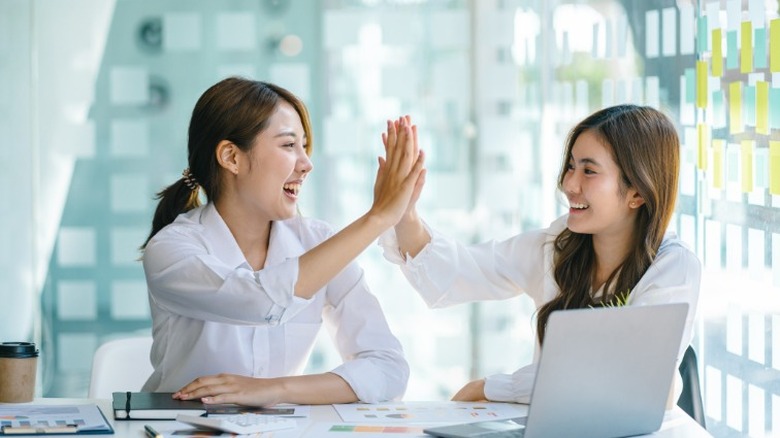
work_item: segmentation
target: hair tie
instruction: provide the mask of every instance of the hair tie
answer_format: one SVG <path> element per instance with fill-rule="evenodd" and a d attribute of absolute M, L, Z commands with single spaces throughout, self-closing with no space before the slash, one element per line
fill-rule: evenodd
<path fill-rule="evenodd" d="M 185 184 L 189 189 L 194 191 L 198 189 L 199 185 L 196 179 L 191 172 L 190 168 L 185 168 L 182 174 L 183 179 Z"/>

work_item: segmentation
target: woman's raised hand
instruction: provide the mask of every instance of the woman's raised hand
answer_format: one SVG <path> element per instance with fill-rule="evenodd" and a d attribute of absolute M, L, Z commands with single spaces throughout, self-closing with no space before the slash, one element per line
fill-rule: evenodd
<path fill-rule="evenodd" d="M 419 196 L 424 180 L 425 173 L 424 164 L 424 153 L 418 148 L 416 127 L 411 124 L 410 116 L 404 116 L 395 121 L 387 121 L 387 132 L 382 134 L 382 138 L 385 149 L 385 157 L 379 157 L 379 167 L 374 188 L 374 201 L 369 213 L 377 217 L 388 226 L 395 225 L 414 203 Z"/>

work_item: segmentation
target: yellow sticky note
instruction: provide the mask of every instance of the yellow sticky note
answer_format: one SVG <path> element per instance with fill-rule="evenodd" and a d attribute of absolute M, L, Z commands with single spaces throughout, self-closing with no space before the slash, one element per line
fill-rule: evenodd
<path fill-rule="evenodd" d="M 698 124 L 698 161 L 697 159 L 698 168 L 705 171 L 707 170 L 707 160 L 709 140 L 709 129 L 708 125 L 702 124 Z"/>
<path fill-rule="evenodd" d="M 723 66 L 722 43 L 722 33 L 721 29 L 714 29 L 712 32 L 712 48 L 711 52 L 712 60 L 712 77 L 721 77 L 723 74 Z"/>
<path fill-rule="evenodd" d="M 713 180 L 712 182 L 713 188 L 722 189 L 724 185 L 723 163 L 724 164 L 723 158 L 725 141 L 721 139 L 712 140 L 713 158 L 712 170 Z"/>
<path fill-rule="evenodd" d="M 769 141 L 769 187 L 771 195 L 780 195 L 780 141 Z"/>
<path fill-rule="evenodd" d="M 729 102 L 729 119 L 730 133 L 735 134 L 743 132 L 744 128 L 742 121 L 742 82 L 736 81 L 729 84 L 729 94 L 728 98 Z"/>
<path fill-rule="evenodd" d="M 749 21 L 741 23 L 741 48 L 740 69 L 741 73 L 749 73 L 753 72 L 753 35 L 752 22 Z"/>
<path fill-rule="evenodd" d="M 755 140 L 742 140 L 741 145 L 740 157 L 741 163 L 741 186 L 743 192 L 748 193 L 753 191 L 753 155 Z"/>
<path fill-rule="evenodd" d="M 769 133 L 769 83 L 764 81 L 756 81 L 756 133 L 768 135 Z"/>
<path fill-rule="evenodd" d="M 708 77 L 707 73 L 708 71 L 708 65 L 707 61 L 696 61 L 696 106 L 699 108 L 706 108 L 708 101 Z"/>
<path fill-rule="evenodd" d="M 780 18 L 770 21 L 769 39 L 770 55 L 770 72 L 780 72 Z"/>

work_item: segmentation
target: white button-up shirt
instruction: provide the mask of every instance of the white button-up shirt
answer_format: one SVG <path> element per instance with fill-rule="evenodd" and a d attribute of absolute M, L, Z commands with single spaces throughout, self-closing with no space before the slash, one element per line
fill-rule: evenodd
<path fill-rule="evenodd" d="M 410 371 L 400 344 L 390 330 L 377 300 L 369 291 L 361 269 L 354 261 L 309 300 L 292 295 L 298 275 L 298 257 L 332 235 L 332 230 L 325 222 L 299 217 L 272 223 L 268 252 L 264 268 L 256 272 L 251 268 L 227 226 L 212 203 L 177 216 L 175 221 L 158 232 L 147 245 L 143 258 L 153 322 L 153 343 L 151 361 L 155 370 L 144 386 L 143 391 L 176 391 L 199 376 L 226 373 L 267 378 L 302 374 L 323 320 L 344 362 L 332 371 L 348 383 L 362 402 L 375 402 L 400 398 L 405 391 Z"/>
<path fill-rule="evenodd" d="M 524 233 L 499 242 L 491 241 L 475 245 L 463 245 L 424 225 L 433 239 L 413 258 L 401 255 L 395 233 L 392 229 L 381 236 L 379 243 L 384 249 L 385 258 L 400 266 L 406 277 L 432 309 L 471 301 L 508 299 L 525 293 L 533 300 L 537 309 L 558 295 L 559 289 L 553 275 L 553 240 L 565 229 L 567 216 L 563 216 L 554 221 L 549 228 Z M 698 258 L 672 233 L 667 233 L 653 262 L 631 292 L 626 305 L 642 305 L 684 302 L 690 304 L 678 357 L 678 366 L 691 339 L 700 286 L 701 268 Z M 510 374 L 499 374 L 486 377 L 485 394 L 489 400 L 529 403 L 540 347 L 536 342 L 533 363 Z M 675 394 L 679 396 L 682 382 L 678 375 L 675 385 Z"/>

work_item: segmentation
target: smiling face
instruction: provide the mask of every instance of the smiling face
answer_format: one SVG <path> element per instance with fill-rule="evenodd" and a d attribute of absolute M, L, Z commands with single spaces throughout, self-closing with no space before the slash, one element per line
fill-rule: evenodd
<path fill-rule="evenodd" d="M 621 185 L 621 173 L 612 155 L 610 148 L 592 131 L 585 130 L 577 138 L 571 150 L 567 169 L 563 177 L 562 188 L 569 202 L 570 207 L 567 225 L 572 232 L 597 236 L 617 236 L 629 238 L 633 232 L 635 211 L 642 201 L 633 189 Z"/>
<path fill-rule="evenodd" d="M 299 115 L 291 104 L 282 99 L 269 119 L 267 127 L 255 138 L 254 143 L 248 152 L 239 151 L 240 157 L 236 171 L 236 194 L 242 208 L 257 219 L 272 221 L 288 219 L 296 215 L 296 205 L 299 193 L 306 176 L 313 166 L 306 152 L 307 138 Z"/>

